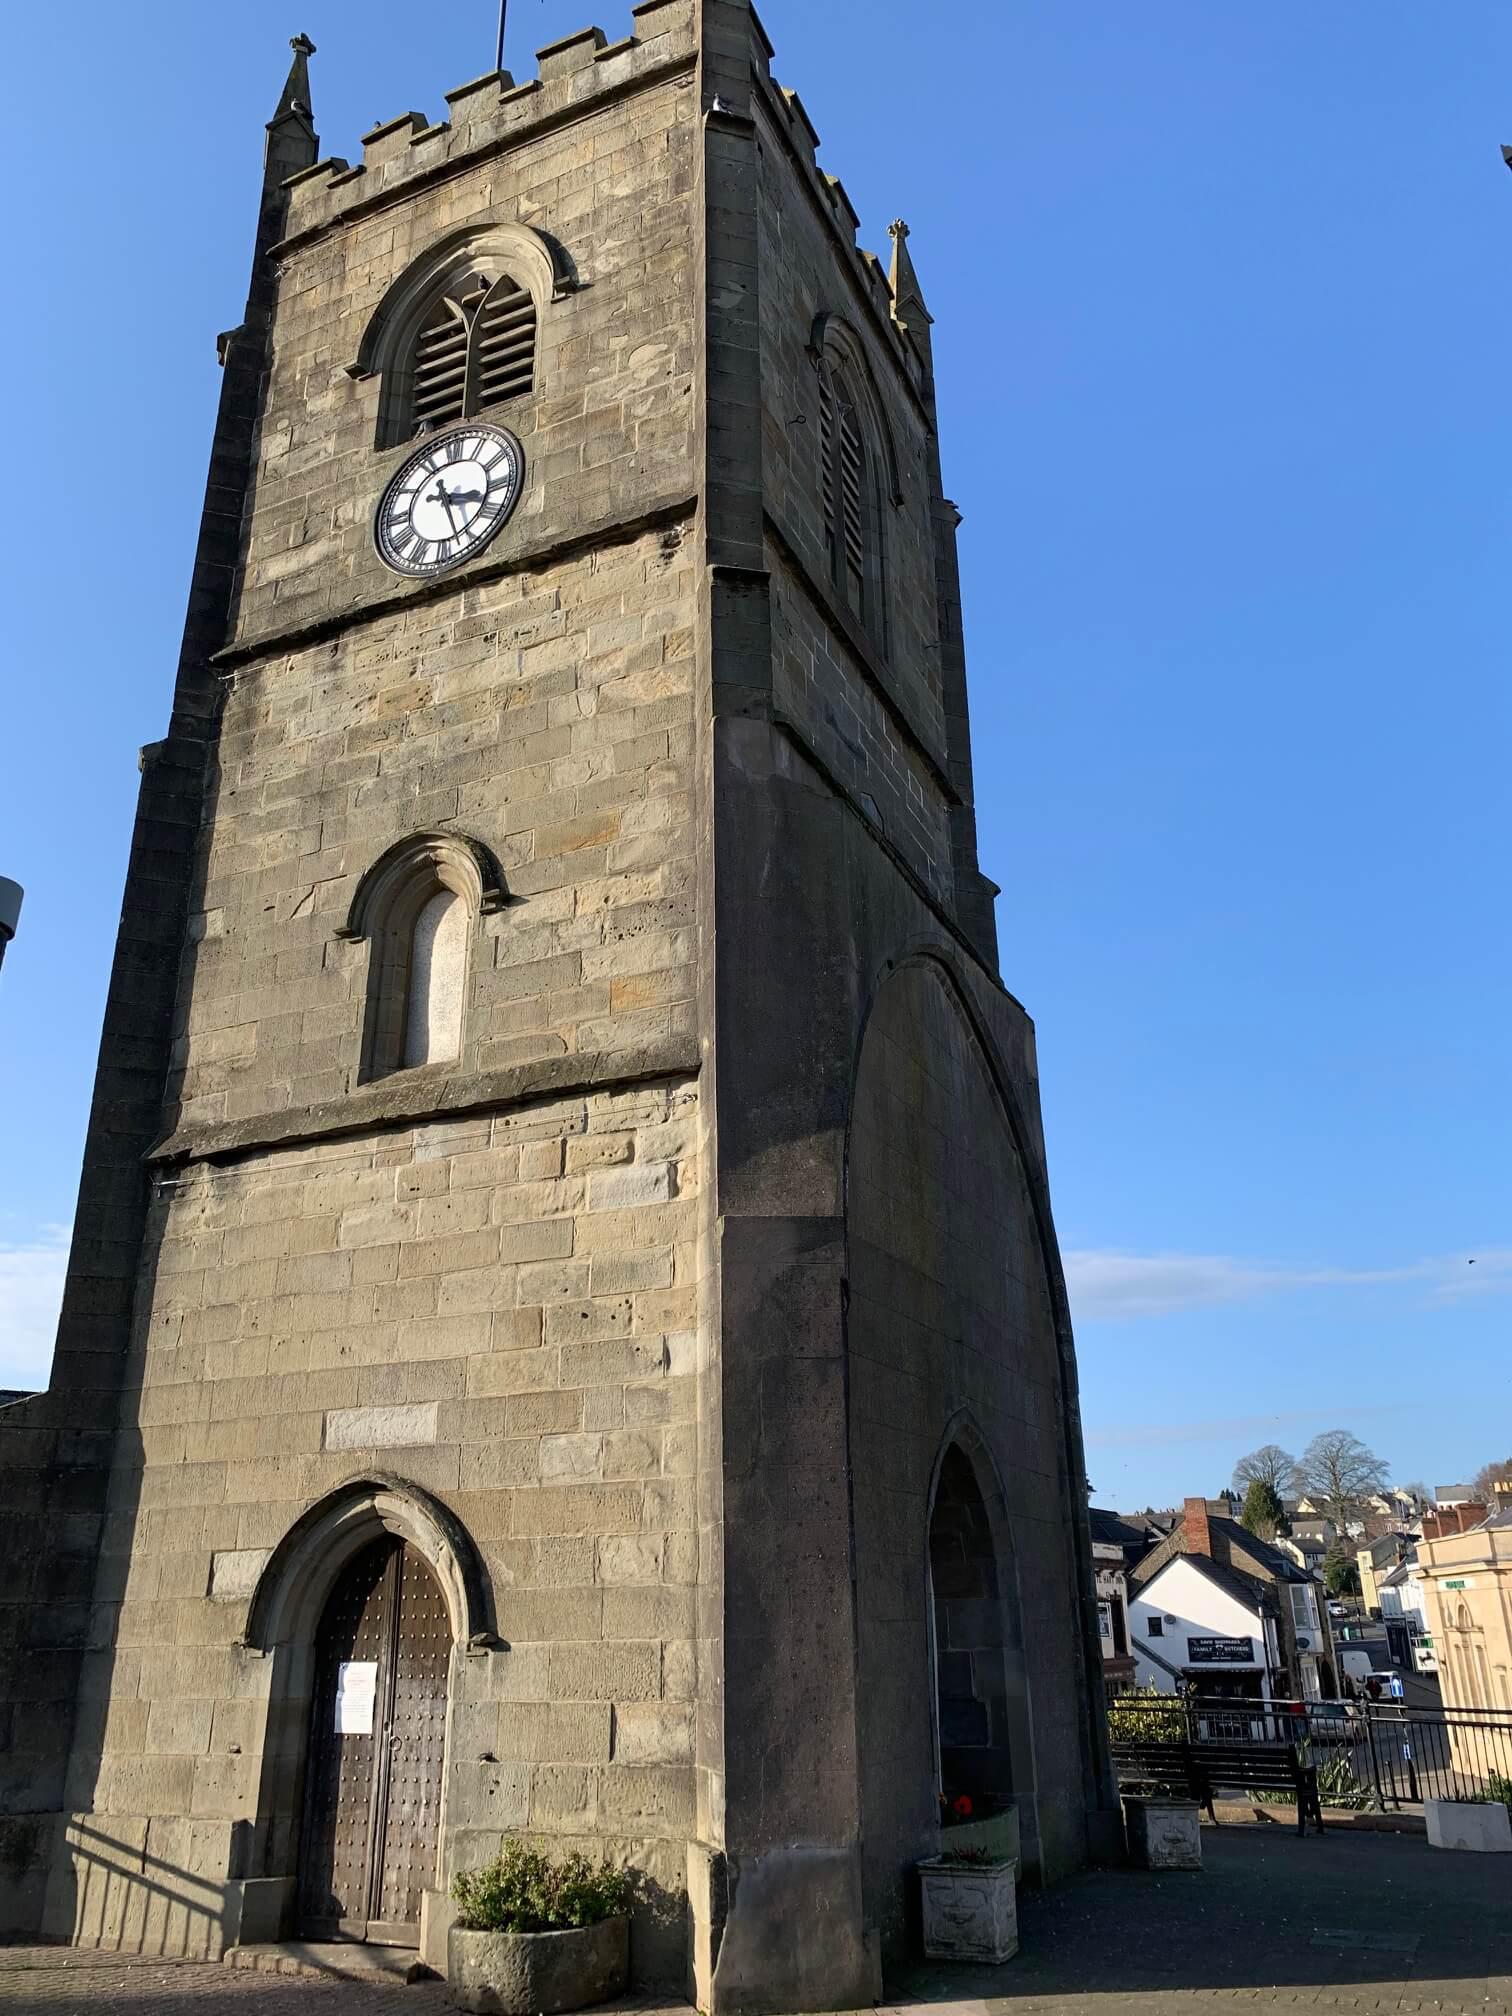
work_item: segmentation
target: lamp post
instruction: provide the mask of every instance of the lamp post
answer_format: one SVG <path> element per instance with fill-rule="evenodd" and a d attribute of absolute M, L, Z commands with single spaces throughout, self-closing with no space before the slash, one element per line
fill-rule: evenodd
<path fill-rule="evenodd" d="M 5 877 L 0 877 L 0 963 L 3 963 L 4 951 L 14 936 L 17 927 L 24 893 L 21 885 Z"/>

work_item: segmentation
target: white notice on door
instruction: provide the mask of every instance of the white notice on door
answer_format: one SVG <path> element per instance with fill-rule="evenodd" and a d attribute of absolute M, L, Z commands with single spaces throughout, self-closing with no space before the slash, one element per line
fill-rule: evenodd
<path fill-rule="evenodd" d="M 339 1668 L 335 1713 L 335 1731 L 340 1734 L 372 1735 L 374 1725 L 377 1666 L 375 1662 L 343 1662 Z"/>

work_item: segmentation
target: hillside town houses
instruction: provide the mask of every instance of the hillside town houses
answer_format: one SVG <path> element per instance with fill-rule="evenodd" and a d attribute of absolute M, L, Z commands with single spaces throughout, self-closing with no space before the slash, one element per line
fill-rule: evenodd
<path fill-rule="evenodd" d="M 1445 1706 L 1512 1710 L 1512 1484 L 1503 1484 L 1486 1506 L 1468 1486 L 1440 1486 L 1432 1504 L 1397 1486 L 1362 1498 L 1354 1515 L 1338 1525 L 1304 1494 L 1282 1500 L 1287 1529 L 1266 1540 L 1241 1526 L 1235 1494 L 1187 1499 L 1181 1512 L 1089 1512 L 1105 1683 L 1111 1696 L 1132 1689 L 1301 1700 L 1362 1695 L 1372 1682 L 1390 1687 L 1393 1675 L 1413 1676 L 1441 1686 Z M 1329 1598 L 1325 1565 L 1351 1559 L 1359 1590 L 1345 1601 Z"/>

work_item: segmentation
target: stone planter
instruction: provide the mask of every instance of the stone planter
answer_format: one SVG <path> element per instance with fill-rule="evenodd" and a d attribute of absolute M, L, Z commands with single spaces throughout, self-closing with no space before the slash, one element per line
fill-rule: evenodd
<path fill-rule="evenodd" d="M 1499 1802 L 1475 1803 L 1428 1799 L 1424 1807 L 1428 1840 L 1435 1847 L 1475 1852 L 1512 1853 L 1512 1818 L 1506 1805 Z"/>
<path fill-rule="evenodd" d="M 1128 1796 L 1123 1801 L 1129 1859 L 1133 1867 L 1154 1870 L 1200 1870 L 1202 1863 L 1199 1806 L 1187 1799 Z"/>
<path fill-rule="evenodd" d="M 925 1954 L 929 1958 L 992 1964 L 1006 1962 L 1018 1952 L 1016 1905 L 1017 1862 L 1010 1861 L 978 1865 L 953 1863 L 942 1855 L 917 1864 L 921 1881 Z"/>
<path fill-rule="evenodd" d="M 629 1919 L 621 1915 L 592 1926 L 553 1932 L 518 1934 L 466 1930 L 454 1924 L 448 1934 L 447 1997 L 458 2007 L 488 2016 L 554 2016 L 554 2012 L 574 2011 L 620 1994 L 628 1975 Z"/>
<path fill-rule="evenodd" d="M 965 1849 L 985 1849 L 994 1861 L 1021 1862 L 1021 1833 L 1018 1807 L 1014 1803 L 1001 1813 L 989 1818 L 942 1827 L 940 1835 L 942 1853 L 954 1855 Z"/>

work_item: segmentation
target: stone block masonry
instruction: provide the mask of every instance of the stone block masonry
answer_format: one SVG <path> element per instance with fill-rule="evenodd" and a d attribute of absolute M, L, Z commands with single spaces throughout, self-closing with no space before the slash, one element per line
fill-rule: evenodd
<path fill-rule="evenodd" d="M 501 862 L 510 902 L 479 925 L 465 1007 L 464 1062 L 481 1073 L 582 1052 L 619 1052 L 692 1032 L 693 961 L 691 551 L 676 524 L 554 568 L 548 580 L 514 574 L 473 591 L 464 607 L 420 604 L 324 644 L 253 666 L 234 676 L 222 723 L 217 817 L 205 836 L 202 903 L 193 916 L 172 1082 L 182 1131 L 279 1115 L 344 1096 L 358 1085 L 370 946 L 339 938 L 361 873 L 416 828 L 447 826 L 481 839 Z M 417 1240 L 469 1237 L 465 1205 L 430 1206 L 410 1229 Z M 247 1226 L 227 1250 L 231 1265 L 254 1265 L 273 1233 Z M 313 1258 L 302 1272 L 311 1291 L 338 1270 Z"/>
<path fill-rule="evenodd" d="M 71 1791 L 110 1839 L 183 1813 L 255 1823 L 261 1734 L 252 1708 L 263 1680 L 240 1649 L 249 1598 L 272 1550 L 305 1507 L 357 1476 L 396 1469 L 445 1504 L 472 1535 L 494 1589 L 499 1648 L 471 1658 L 453 1722 L 448 1804 L 453 1856 L 463 1862 L 491 1853 L 504 1826 L 617 1841 L 643 1862 L 687 1838 L 693 1799 L 691 1734 L 696 1553 L 692 1478 L 700 1297 L 698 1096 L 693 1082 L 667 1082 L 349 1141 L 318 1143 L 162 1180 L 150 1214 L 147 1276 L 110 1493 L 112 1511 L 91 1633 L 94 1679 Z"/>

